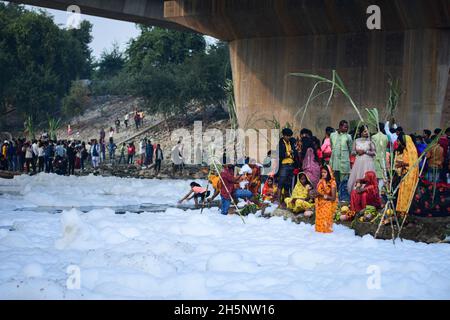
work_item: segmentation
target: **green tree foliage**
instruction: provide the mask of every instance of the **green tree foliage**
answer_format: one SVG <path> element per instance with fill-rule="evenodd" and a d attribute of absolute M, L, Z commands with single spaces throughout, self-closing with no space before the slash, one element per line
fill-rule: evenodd
<path fill-rule="evenodd" d="M 63 99 L 62 104 L 62 112 L 64 116 L 68 118 L 82 114 L 86 108 L 89 102 L 89 96 L 90 92 L 87 86 L 83 83 L 79 81 L 73 81 L 69 94 Z"/>
<path fill-rule="evenodd" d="M 91 55 L 88 45 L 91 40 L 90 36 L 92 25 L 84 20 L 79 30 L 67 30 L 61 29 L 53 22 L 52 18 L 42 11 L 38 12 L 26 10 L 20 6 L 0 3 L 0 100 L 3 106 L 13 106 L 24 119 L 31 116 L 38 125 L 50 114 L 60 113 L 61 100 L 69 90 L 72 81 L 89 75 L 91 59 Z"/>
<path fill-rule="evenodd" d="M 125 64 L 125 60 L 124 56 L 119 47 L 117 43 L 114 43 L 112 48 L 109 52 L 108 50 L 103 51 L 100 60 L 96 65 L 97 69 L 96 72 L 95 77 L 99 79 L 109 79 L 117 75 L 122 71 Z"/>
<path fill-rule="evenodd" d="M 141 32 L 140 36 L 130 42 L 127 52 L 129 59 L 128 67 L 134 71 L 138 71 L 147 66 L 160 67 L 170 64 L 182 64 L 188 58 L 205 51 L 206 43 L 205 39 L 200 34 L 176 31 L 154 27 L 140 26 Z"/>
<path fill-rule="evenodd" d="M 102 54 L 99 61 L 95 65 L 95 69 L 93 82 L 91 86 L 92 94 L 97 96 L 106 95 L 129 95 L 131 92 L 131 83 L 133 75 L 125 69 L 126 60 L 125 55 L 120 49 L 117 43 L 114 43 L 111 50 L 105 50 Z"/>
<path fill-rule="evenodd" d="M 132 75 L 132 89 L 135 94 L 144 97 L 145 107 L 151 112 L 159 112 L 167 115 L 184 113 L 187 104 L 194 101 L 204 105 L 211 103 L 217 103 L 225 99 L 225 80 L 231 77 L 228 52 L 228 46 L 224 43 L 219 43 L 207 48 L 204 37 L 198 34 L 167 30 L 158 28 L 141 27 L 141 35 L 132 41 L 126 53 L 128 58 L 126 66 L 126 70 Z"/>

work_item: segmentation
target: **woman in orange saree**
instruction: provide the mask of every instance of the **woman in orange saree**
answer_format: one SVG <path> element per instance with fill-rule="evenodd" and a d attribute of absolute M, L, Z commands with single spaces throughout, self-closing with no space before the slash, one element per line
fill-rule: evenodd
<path fill-rule="evenodd" d="M 335 180 L 333 172 L 329 166 L 323 166 L 321 170 L 321 178 L 317 186 L 317 196 L 315 202 L 315 206 L 316 210 L 315 213 L 316 217 L 315 224 L 315 228 L 316 232 L 327 233 L 331 233 L 333 230 L 333 217 L 336 211 L 338 202 L 336 181 Z"/>

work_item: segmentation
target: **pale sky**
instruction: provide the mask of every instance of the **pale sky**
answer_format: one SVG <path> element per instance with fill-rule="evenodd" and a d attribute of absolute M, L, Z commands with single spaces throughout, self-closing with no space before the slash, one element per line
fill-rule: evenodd
<path fill-rule="evenodd" d="M 104 18 L 82 14 L 80 19 L 90 21 L 93 25 L 92 33 L 93 39 L 90 45 L 93 51 L 94 58 L 99 58 L 104 49 L 110 50 L 114 42 L 117 42 L 122 51 L 124 50 L 130 39 L 138 36 L 140 32 L 134 23 Z M 44 10 L 54 17 L 54 22 L 62 27 L 65 27 L 69 18 L 71 13 L 64 11 L 49 9 L 26 5 L 26 9 L 39 9 Z M 214 38 L 206 37 L 207 43 L 212 43 L 216 41 Z"/>
<path fill-rule="evenodd" d="M 93 24 L 92 33 L 93 39 L 90 45 L 93 51 L 93 55 L 97 58 L 99 58 L 104 49 L 108 50 L 111 49 L 114 42 L 117 42 L 122 50 L 126 47 L 127 42 L 132 38 L 138 36 L 140 32 L 134 23 L 110 19 L 82 14 L 80 19 L 89 21 Z M 71 14 L 68 12 L 58 10 L 44 9 L 47 12 L 54 17 L 55 23 L 61 27 L 66 27 L 67 21 Z M 34 9 L 39 7 L 29 6 L 25 6 L 29 9 Z"/>

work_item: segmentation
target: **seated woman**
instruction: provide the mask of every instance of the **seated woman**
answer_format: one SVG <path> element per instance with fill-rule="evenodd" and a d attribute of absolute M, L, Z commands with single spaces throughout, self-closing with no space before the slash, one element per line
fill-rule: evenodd
<path fill-rule="evenodd" d="M 210 192 L 203 188 L 197 183 L 195 182 L 191 182 L 190 185 L 191 189 L 189 193 L 184 197 L 180 200 L 179 199 L 178 204 L 180 204 L 185 200 L 189 200 L 194 199 L 195 204 L 197 207 L 198 203 L 198 198 L 200 198 L 202 202 L 210 195 Z M 192 197 L 190 195 L 193 193 Z"/>
<path fill-rule="evenodd" d="M 249 165 L 252 171 L 250 176 L 249 177 L 249 183 L 248 188 L 252 193 L 255 196 L 259 194 L 261 189 L 261 171 L 260 167 L 256 164 L 251 164 Z"/>
<path fill-rule="evenodd" d="M 355 188 L 351 193 L 351 210 L 358 212 L 365 209 L 367 205 L 370 205 L 380 209 L 381 205 L 381 201 L 376 174 L 374 171 L 367 171 L 362 179 L 359 179 L 356 181 Z"/>
<path fill-rule="evenodd" d="M 297 182 L 291 197 L 286 198 L 285 201 L 287 208 L 290 209 L 295 213 L 299 213 L 312 208 L 315 205 L 310 201 L 309 192 L 314 189 L 307 175 L 303 171 L 297 175 Z"/>
<path fill-rule="evenodd" d="M 263 187 L 262 192 L 263 200 L 272 202 L 275 200 L 277 192 L 277 187 L 272 176 L 269 176 L 266 181 Z"/>

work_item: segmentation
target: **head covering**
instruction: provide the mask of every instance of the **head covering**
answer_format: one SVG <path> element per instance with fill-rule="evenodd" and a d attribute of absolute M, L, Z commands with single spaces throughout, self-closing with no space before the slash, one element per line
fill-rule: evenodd
<path fill-rule="evenodd" d="M 376 187 L 377 191 L 378 189 L 378 181 L 376 175 L 377 174 L 373 171 L 368 171 L 365 173 L 364 180 L 366 185 L 370 185 Z"/>
<path fill-rule="evenodd" d="M 309 183 L 313 187 L 311 180 L 306 172 L 299 172 L 297 175 L 297 184 L 300 183 L 301 183 L 300 180 L 300 176 L 303 175 L 304 175 Z"/>

